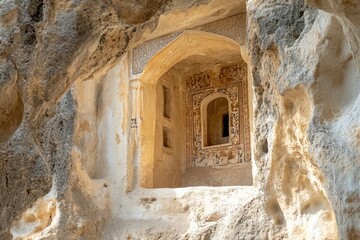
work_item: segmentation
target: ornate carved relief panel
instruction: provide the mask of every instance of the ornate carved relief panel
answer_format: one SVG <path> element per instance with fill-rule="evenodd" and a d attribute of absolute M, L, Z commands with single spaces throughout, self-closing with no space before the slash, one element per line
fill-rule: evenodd
<path fill-rule="evenodd" d="M 244 44 L 245 29 L 246 21 L 246 14 L 239 14 L 230 17 L 213 22 L 194 28 L 189 30 L 196 30 L 200 31 L 213 33 L 217 34 L 231 38 L 237 42 L 237 43 Z M 147 63 L 157 52 L 179 36 L 184 31 L 183 30 L 167 35 L 154 39 L 149 40 L 141 44 L 133 49 L 132 54 L 132 73 L 135 74 L 141 73 Z"/>
<path fill-rule="evenodd" d="M 186 99 L 187 119 L 186 123 L 187 129 L 187 143 L 186 150 L 188 167 L 218 167 L 241 163 L 250 161 L 250 138 L 247 87 L 247 82 L 246 65 L 244 61 L 236 64 L 221 67 L 219 71 L 203 71 L 186 77 Z M 230 124 L 230 140 L 229 144 L 204 147 L 202 133 L 202 129 L 201 105 L 204 99 L 214 93 L 220 93 L 228 98 L 230 102 L 229 116 Z"/>

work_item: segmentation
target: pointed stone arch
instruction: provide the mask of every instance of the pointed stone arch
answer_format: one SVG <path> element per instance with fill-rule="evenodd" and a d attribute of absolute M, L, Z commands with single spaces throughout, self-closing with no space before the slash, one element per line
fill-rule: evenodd
<path fill-rule="evenodd" d="M 147 63 L 139 78 L 142 86 L 142 102 L 140 114 L 141 123 L 140 128 L 140 143 L 141 147 L 140 154 L 140 183 L 141 187 L 150 188 L 157 187 L 154 183 L 154 166 L 156 159 L 155 155 L 157 154 L 155 136 L 155 122 L 157 109 L 156 104 L 150 104 L 159 100 L 156 91 L 156 85 L 161 77 L 176 65 L 194 56 L 198 56 L 220 62 L 225 62 L 229 59 L 244 59 L 241 53 L 240 46 L 233 39 L 220 35 L 212 33 L 197 31 L 185 31 L 155 54 Z M 181 182 L 181 174 L 171 174 L 177 176 L 180 180 L 174 181 L 176 186 L 165 186 L 168 187 L 180 187 L 179 182 Z M 184 169 L 182 162 L 178 164 L 179 172 Z M 168 126 L 166 131 L 169 131 Z"/>

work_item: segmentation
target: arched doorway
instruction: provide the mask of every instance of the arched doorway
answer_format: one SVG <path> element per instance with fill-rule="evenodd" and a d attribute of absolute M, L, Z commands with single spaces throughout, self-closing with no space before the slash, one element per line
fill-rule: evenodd
<path fill-rule="evenodd" d="M 170 187 L 247 185 L 252 184 L 251 168 L 250 143 L 246 65 L 242 58 L 239 45 L 231 39 L 216 34 L 194 31 L 188 31 L 183 33 L 154 56 L 147 64 L 142 74 L 141 79 L 143 94 L 143 101 L 141 109 L 141 186 L 147 188 Z"/>

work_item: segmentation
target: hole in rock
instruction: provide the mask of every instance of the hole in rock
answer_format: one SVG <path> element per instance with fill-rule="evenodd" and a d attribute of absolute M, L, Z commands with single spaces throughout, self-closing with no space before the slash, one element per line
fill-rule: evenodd
<path fill-rule="evenodd" d="M 44 4 L 43 0 L 31 0 L 29 4 L 28 9 L 27 9 L 30 16 L 34 22 L 38 22 L 43 20 L 43 8 Z"/>

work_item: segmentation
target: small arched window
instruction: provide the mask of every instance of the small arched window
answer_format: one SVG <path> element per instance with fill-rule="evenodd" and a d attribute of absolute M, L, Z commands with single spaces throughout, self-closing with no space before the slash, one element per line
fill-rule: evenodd
<path fill-rule="evenodd" d="M 230 125 L 229 112 L 229 103 L 227 98 L 223 96 L 219 96 L 207 102 L 208 101 L 204 102 L 203 111 L 203 139 L 204 147 L 217 145 L 229 143 L 229 129 Z"/>

